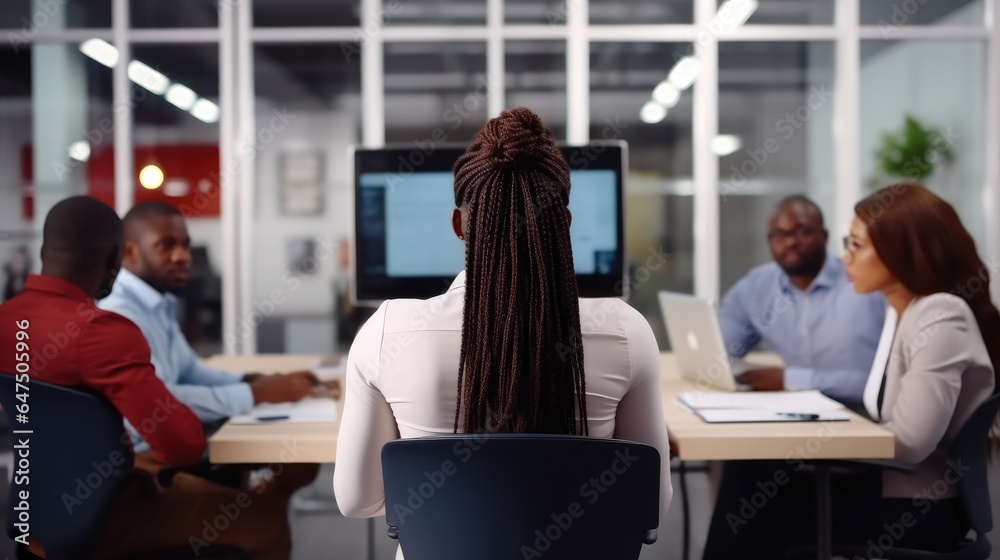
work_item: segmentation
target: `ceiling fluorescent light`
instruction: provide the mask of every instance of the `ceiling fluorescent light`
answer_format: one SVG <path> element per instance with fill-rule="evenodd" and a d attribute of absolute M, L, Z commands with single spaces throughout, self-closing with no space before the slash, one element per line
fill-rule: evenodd
<path fill-rule="evenodd" d="M 191 109 L 198 98 L 196 93 L 188 87 L 178 83 L 173 83 L 166 92 L 165 97 L 167 101 L 181 109 L 187 111 Z"/>
<path fill-rule="evenodd" d="M 655 87 L 652 93 L 652 99 L 659 103 L 668 109 L 674 107 L 678 102 L 680 98 L 680 92 L 675 86 L 664 80 Z"/>
<path fill-rule="evenodd" d="M 733 153 L 740 149 L 742 144 L 741 140 L 737 135 L 721 134 L 715 137 L 711 142 L 711 150 L 718 156 L 725 156 Z"/>
<path fill-rule="evenodd" d="M 86 41 L 80 45 L 79 49 L 82 53 L 96 61 L 112 69 L 119 62 L 119 53 L 116 47 L 103 40 L 94 38 Z"/>
<path fill-rule="evenodd" d="M 667 109 L 655 101 L 649 101 L 640 109 L 640 119 L 647 124 L 655 124 L 661 122 L 666 116 L 668 112 Z"/>
<path fill-rule="evenodd" d="M 699 74 L 701 65 L 700 61 L 692 56 L 685 56 L 679 60 L 671 70 L 668 76 L 668 82 L 679 90 L 685 90 L 691 86 Z"/>
<path fill-rule="evenodd" d="M 190 111 L 191 114 L 202 121 L 210 124 L 218 121 L 220 116 L 220 110 L 217 104 L 203 98 L 196 101 Z"/>
<path fill-rule="evenodd" d="M 166 91 L 170 84 L 170 80 L 163 74 L 141 62 L 133 59 L 129 64 L 127 70 L 128 77 L 134 82 L 152 92 L 161 96 Z"/>
<path fill-rule="evenodd" d="M 720 23 L 722 33 L 727 33 L 732 31 L 744 24 L 758 8 L 759 4 L 757 0 L 727 0 L 724 4 L 720 6 L 714 19 Z"/>

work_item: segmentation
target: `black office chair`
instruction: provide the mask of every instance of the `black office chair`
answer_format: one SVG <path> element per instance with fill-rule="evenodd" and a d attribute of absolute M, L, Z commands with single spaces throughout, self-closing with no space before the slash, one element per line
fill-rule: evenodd
<path fill-rule="evenodd" d="M 1000 394 L 995 394 L 985 401 L 974 413 L 959 432 L 951 448 L 951 458 L 953 462 L 969 469 L 958 481 L 958 491 L 974 536 L 957 543 L 954 551 L 936 552 L 899 548 L 893 548 L 885 552 L 885 558 L 895 560 L 987 560 L 991 557 L 992 547 L 986 535 L 993 527 L 988 478 L 989 461 L 988 440 L 991 427 L 995 421 L 1000 407 Z M 853 558 L 857 556 L 865 559 L 870 545 L 835 545 L 833 549 L 834 554 Z M 862 462 L 862 463 L 900 472 L 914 472 L 915 466 L 892 461 Z M 815 558 L 815 547 L 801 547 L 784 558 Z"/>
<path fill-rule="evenodd" d="M 543 557 L 547 560 L 578 560 L 582 558 L 612 558 L 619 560 L 637 559 L 643 544 L 655 543 L 658 520 L 660 457 L 655 447 L 633 442 L 574 436 L 518 434 L 479 434 L 398 440 L 386 444 L 381 451 L 389 537 L 399 539 L 406 560 L 502 560 Z"/>
<path fill-rule="evenodd" d="M 120 413 L 102 396 L 85 389 L 63 387 L 32 379 L 18 389 L 14 375 L 0 373 L 0 403 L 13 431 L 15 446 L 27 439 L 28 476 L 22 479 L 16 471 L 11 484 L 7 512 L 7 533 L 12 539 L 24 533 L 18 525 L 22 514 L 20 491 L 28 492 L 28 523 L 31 537 L 44 543 L 47 560 L 84 560 L 92 557 L 106 515 L 133 466 L 134 460 Z M 137 555 L 136 559 L 180 560 L 184 559 L 247 560 L 246 554 L 236 548 L 216 546 L 201 550 L 197 557 L 189 546 Z M 17 559 L 37 558 L 20 543 L 17 548 Z M 15 469 L 20 469 L 19 449 L 15 447 Z M 20 422 L 24 403 L 26 422 Z M 17 398 L 17 393 L 27 394 L 23 400 Z M 31 431 L 20 435 L 19 430 Z"/>

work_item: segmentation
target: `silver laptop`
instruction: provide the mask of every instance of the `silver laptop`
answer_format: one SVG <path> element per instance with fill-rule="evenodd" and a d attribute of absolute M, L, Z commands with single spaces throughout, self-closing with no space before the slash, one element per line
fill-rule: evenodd
<path fill-rule="evenodd" d="M 757 366 L 741 360 L 729 358 L 714 307 L 710 301 L 689 294 L 661 291 L 658 295 L 662 314 L 664 318 L 670 343 L 682 376 L 686 380 L 706 389 L 719 389 L 733 391 L 750 389 L 748 385 L 738 383 L 734 377 Z"/>

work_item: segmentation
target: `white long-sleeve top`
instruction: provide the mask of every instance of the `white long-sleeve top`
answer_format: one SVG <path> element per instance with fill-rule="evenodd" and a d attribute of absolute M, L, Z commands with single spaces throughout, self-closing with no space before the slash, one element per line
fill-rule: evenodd
<path fill-rule="evenodd" d="M 334 486 L 337 503 L 345 517 L 373 517 L 384 513 L 384 493 L 380 452 L 384 444 L 392 440 L 453 433 L 458 390 L 457 385 L 465 288 L 465 273 L 459 275 L 445 294 L 426 300 L 392 300 L 384 302 L 360 330 L 351 347 L 347 363 L 345 405 L 338 441 Z M 665 515 L 672 497 L 669 463 L 669 448 L 662 403 L 660 355 L 652 330 L 641 314 L 617 298 L 580 299 L 589 436 L 629 440 L 653 445 L 661 455 L 660 514 Z"/>

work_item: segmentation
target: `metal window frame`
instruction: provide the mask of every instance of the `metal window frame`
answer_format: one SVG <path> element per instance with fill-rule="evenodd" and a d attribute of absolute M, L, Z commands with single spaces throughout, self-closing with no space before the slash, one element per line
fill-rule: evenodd
<path fill-rule="evenodd" d="M 567 138 L 572 144 L 590 142 L 589 50 L 594 42 L 691 42 L 704 63 L 693 93 L 695 294 L 718 300 L 720 284 L 719 175 L 717 158 L 708 145 L 718 130 L 718 43 L 733 41 L 834 41 L 835 49 L 834 161 L 836 166 L 835 223 L 848 223 L 861 190 L 860 163 L 860 42 L 885 38 L 880 27 L 859 24 L 859 0 L 836 0 L 833 25 L 746 25 L 722 37 L 706 31 L 717 7 L 717 0 L 694 0 L 693 24 L 589 25 L 588 0 L 566 0 L 566 24 L 505 24 L 503 0 L 484 0 L 488 11 L 485 25 L 381 26 L 378 16 L 383 0 L 361 0 L 360 26 L 329 27 L 255 28 L 252 24 L 252 0 L 219 2 L 219 28 L 130 29 L 128 0 L 112 0 L 112 29 L 39 30 L 26 39 L 30 42 L 80 42 L 94 37 L 112 41 L 126 58 L 134 43 L 219 43 L 220 71 L 220 157 L 224 351 L 228 354 L 248 354 L 256 351 L 256 326 L 253 320 L 252 294 L 254 169 L 252 158 L 238 153 L 239 139 L 254 135 L 253 47 L 258 44 L 361 42 L 362 144 L 368 148 L 385 145 L 384 43 L 391 42 L 485 41 L 487 48 L 487 73 L 491 86 L 487 103 L 490 117 L 503 109 L 506 42 L 533 39 L 566 41 Z M 983 26 L 896 26 L 888 40 L 980 40 L 987 45 L 986 131 L 984 164 L 983 207 L 987 237 L 983 255 L 1000 254 L 1000 0 L 987 0 Z M 132 108 L 127 102 L 114 111 L 116 210 L 123 214 L 133 202 Z M 130 86 L 124 65 L 118 65 L 113 74 L 114 98 L 127 98 Z M 1000 274 L 993 273 L 993 294 L 1000 292 Z M 0 29 L 0 35 L 21 34 L 22 29 Z"/>

